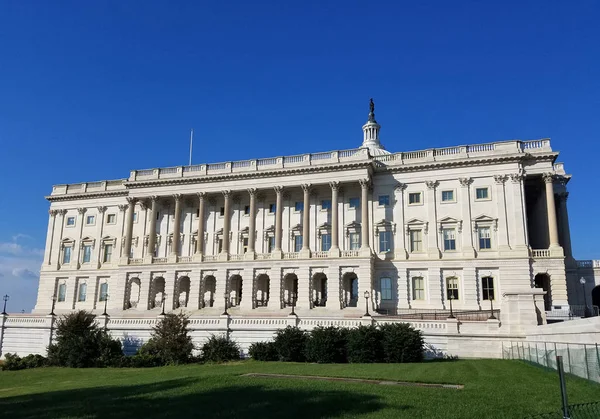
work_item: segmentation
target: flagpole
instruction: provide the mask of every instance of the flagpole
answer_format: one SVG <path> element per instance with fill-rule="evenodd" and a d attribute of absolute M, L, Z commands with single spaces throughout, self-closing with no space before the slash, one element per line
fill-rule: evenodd
<path fill-rule="evenodd" d="M 190 145 L 189 162 L 189 166 L 193 165 L 192 164 L 192 156 L 193 138 L 193 128 L 191 129 L 190 138 Z"/>

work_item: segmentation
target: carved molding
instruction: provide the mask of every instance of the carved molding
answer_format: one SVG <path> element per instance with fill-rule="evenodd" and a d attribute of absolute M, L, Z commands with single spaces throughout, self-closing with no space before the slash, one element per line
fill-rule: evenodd
<path fill-rule="evenodd" d="M 494 175 L 494 180 L 496 184 L 504 184 L 508 178 L 508 176 L 506 175 Z"/>
<path fill-rule="evenodd" d="M 87 209 L 88 208 L 82 207 L 78 208 L 77 209 L 78 213 L 82 215 L 86 213 Z"/>
<path fill-rule="evenodd" d="M 437 181 L 426 181 L 425 183 L 428 189 L 435 189 L 439 184 L 439 182 Z"/>
<path fill-rule="evenodd" d="M 473 179 L 472 178 L 468 178 L 464 177 L 466 178 L 459 178 L 460 185 L 463 187 L 468 187 L 473 181 Z"/>
<path fill-rule="evenodd" d="M 524 175 L 520 173 L 515 173 L 509 175 L 510 178 L 513 183 L 519 183 L 524 179 Z"/>
<path fill-rule="evenodd" d="M 555 179 L 555 175 L 552 173 L 543 173 L 542 176 L 543 181 L 547 184 L 549 183 L 553 183 Z"/>

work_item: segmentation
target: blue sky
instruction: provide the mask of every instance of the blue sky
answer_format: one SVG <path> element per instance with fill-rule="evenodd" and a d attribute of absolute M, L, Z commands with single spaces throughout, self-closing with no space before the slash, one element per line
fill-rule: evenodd
<path fill-rule="evenodd" d="M 216 2 L 96 1 L 0 1 L 0 294 L 11 294 L 10 310 L 32 309 L 47 227 L 49 203 L 43 199 L 55 184 L 127 177 L 131 169 L 187 164 L 189 129 L 195 128 L 194 162 L 201 163 L 359 147 L 370 97 L 374 97 L 383 143 L 391 152 L 508 139 L 550 138 L 572 178 L 568 203 L 575 256 L 580 259 L 600 258 L 600 224 L 593 216 L 600 200 L 596 192 L 600 119 L 599 3 L 594 1 L 456 1 L 383 2 L 366 1 L 230 1 Z"/>

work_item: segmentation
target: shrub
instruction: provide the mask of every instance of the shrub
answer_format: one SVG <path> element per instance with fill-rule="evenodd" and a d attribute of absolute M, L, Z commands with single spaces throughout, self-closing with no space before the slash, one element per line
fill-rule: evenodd
<path fill-rule="evenodd" d="M 14 371 L 23 369 L 23 365 L 21 361 L 21 358 L 16 354 L 6 353 L 5 358 L 2 364 L 2 370 L 10 371 Z"/>
<path fill-rule="evenodd" d="M 57 366 L 82 368 L 89 367 L 104 367 L 117 362 L 122 355 L 120 342 L 111 338 L 106 331 L 98 327 L 92 314 L 85 311 L 78 311 L 64 315 L 58 320 L 55 332 L 56 342 L 48 347 L 48 364 Z"/>
<path fill-rule="evenodd" d="M 223 362 L 240 359 L 240 349 L 236 343 L 223 336 L 219 336 L 219 337 L 212 335 L 202 347 L 203 360 L 213 362 Z"/>
<path fill-rule="evenodd" d="M 123 357 L 121 363 L 120 367 L 142 368 L 157 367 L 163 365 L 163 360 L 158 356 L 145 353 L 138 353 L 129 357 Z"/>
<path fill-rule="evenodd" d="M 383 361 L 383 332 L 374 326 L 359 326 L 358 328 L 350 329 L 347 337 L 348 341 L 347 348 L 348 361 L 352 363 L 375 363 Z"/>
<path fill-rule="evenodd" d="M 168 314 L 163 317 L 153 329 L 152 335 L 148 342 L 143 345 L 138 352 L 141 355 L 149 355 L 161 359 L 163 364 L 180 364 L 189 362 L 194 348 L 191 337 L 188 334 L 188 330 L 189 318 L 184 314 Z"/>
<path fill-rule="evenodd" d="M 47 359 L 41 355 L 37 354 L 31 354 L 26 356 L 22 358 L 15 354 L 7 353 L 5 355 L 5 359 L 1 365 L 1 370 L 13 371 L 25 369 L 36 368 L 43 367 L 47 365 Z"/>
<path fill-rule="evenodd" d="M 383 335 L 383 343 L 384 361 L 390 363 L 422 362 L 424 354 L 424 342 L 420 331 L 416 330 L 408 324 L 404 323 L 395 323 L 381 326 L 381 331 Z"/>
<path fill-rule="evenodd" d="M 252 359 L 259 361 L 277 361 L 278 355 L 274 342 L 255 342 L 250 345 L 249 350 L 249 354 Z"/>
<path fill-rule="evenodd" d="M 332 326 L 330 327 L 317 327 L 311 331 L 306 342 L 305 352 L 307 361 L 321 363 L 343 363 L 347 362 L 347 355 L 346 351 L 348 330 Z"/>
<path fill-rule="evenodd" d="M 30 354 L 20 359 L 21 363 L 24 369 L 38 368 L 47 366 L 48 362 L 47 358 L 41 355 L 37 354 Z"/>
<path fill-rule="evenodd" d="M 274 340 L 274 344 L 280 361 L 289 362 L 305 362 L 305 346 L 307 338 L 307 333 L 297 327 L 287 326 L 286 328 L 277 330 Z"/>

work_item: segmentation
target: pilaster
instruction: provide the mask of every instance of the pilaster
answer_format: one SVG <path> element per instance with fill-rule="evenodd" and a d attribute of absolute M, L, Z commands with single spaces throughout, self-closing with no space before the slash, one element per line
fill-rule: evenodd
<path fill-rule="evenodd" d="M 427 191 L 427 197 L 426 202 L 428 211 L 429 233 L 427 236 L 428 249 L 427 250 L 428 256 L 431 258 L 439 259 L 441 256 L 440 248 L 438 242 L 437 225 L 438 227 L 437 218 L 436 189 L 440 182 L 437 181 L 426 181 Z"/>
<path fill-rule="evenodd" d="M 461 184 L 460 193 L 461 214 L 463 221 L 463 234 L 461 235 L 462 243 L 462 252 L 464 257 L 469 258 L 475 258 L 475 249 L 473 243 L 473 235 L 470 193 L 470 186 L 472 182 L 472 178 L 459 178 L 460 186 Z"/>
<path fill-rule="evenodd" d="M 394 239 L 394 259 L 405 260 L 409 257 L 408 256 L 405 230 L 404 225 L 405 225 L 404 208 L 404 191 L 407 185 L 399 182 L 394 189 L 395 195 L 393 211 L 397 226 Z"/>
<path fill-rule="evenodd" d="M 497 204 L 498 218 L 498 231 L 497 235 L 498 239 L 498 249 L 501 255 L 511 251 L 509 239 L 506 203 L 505 183 L 508 177 L 505 175 L 495 175 L 494 179 L 496 186 L 495 196 Z"/>

